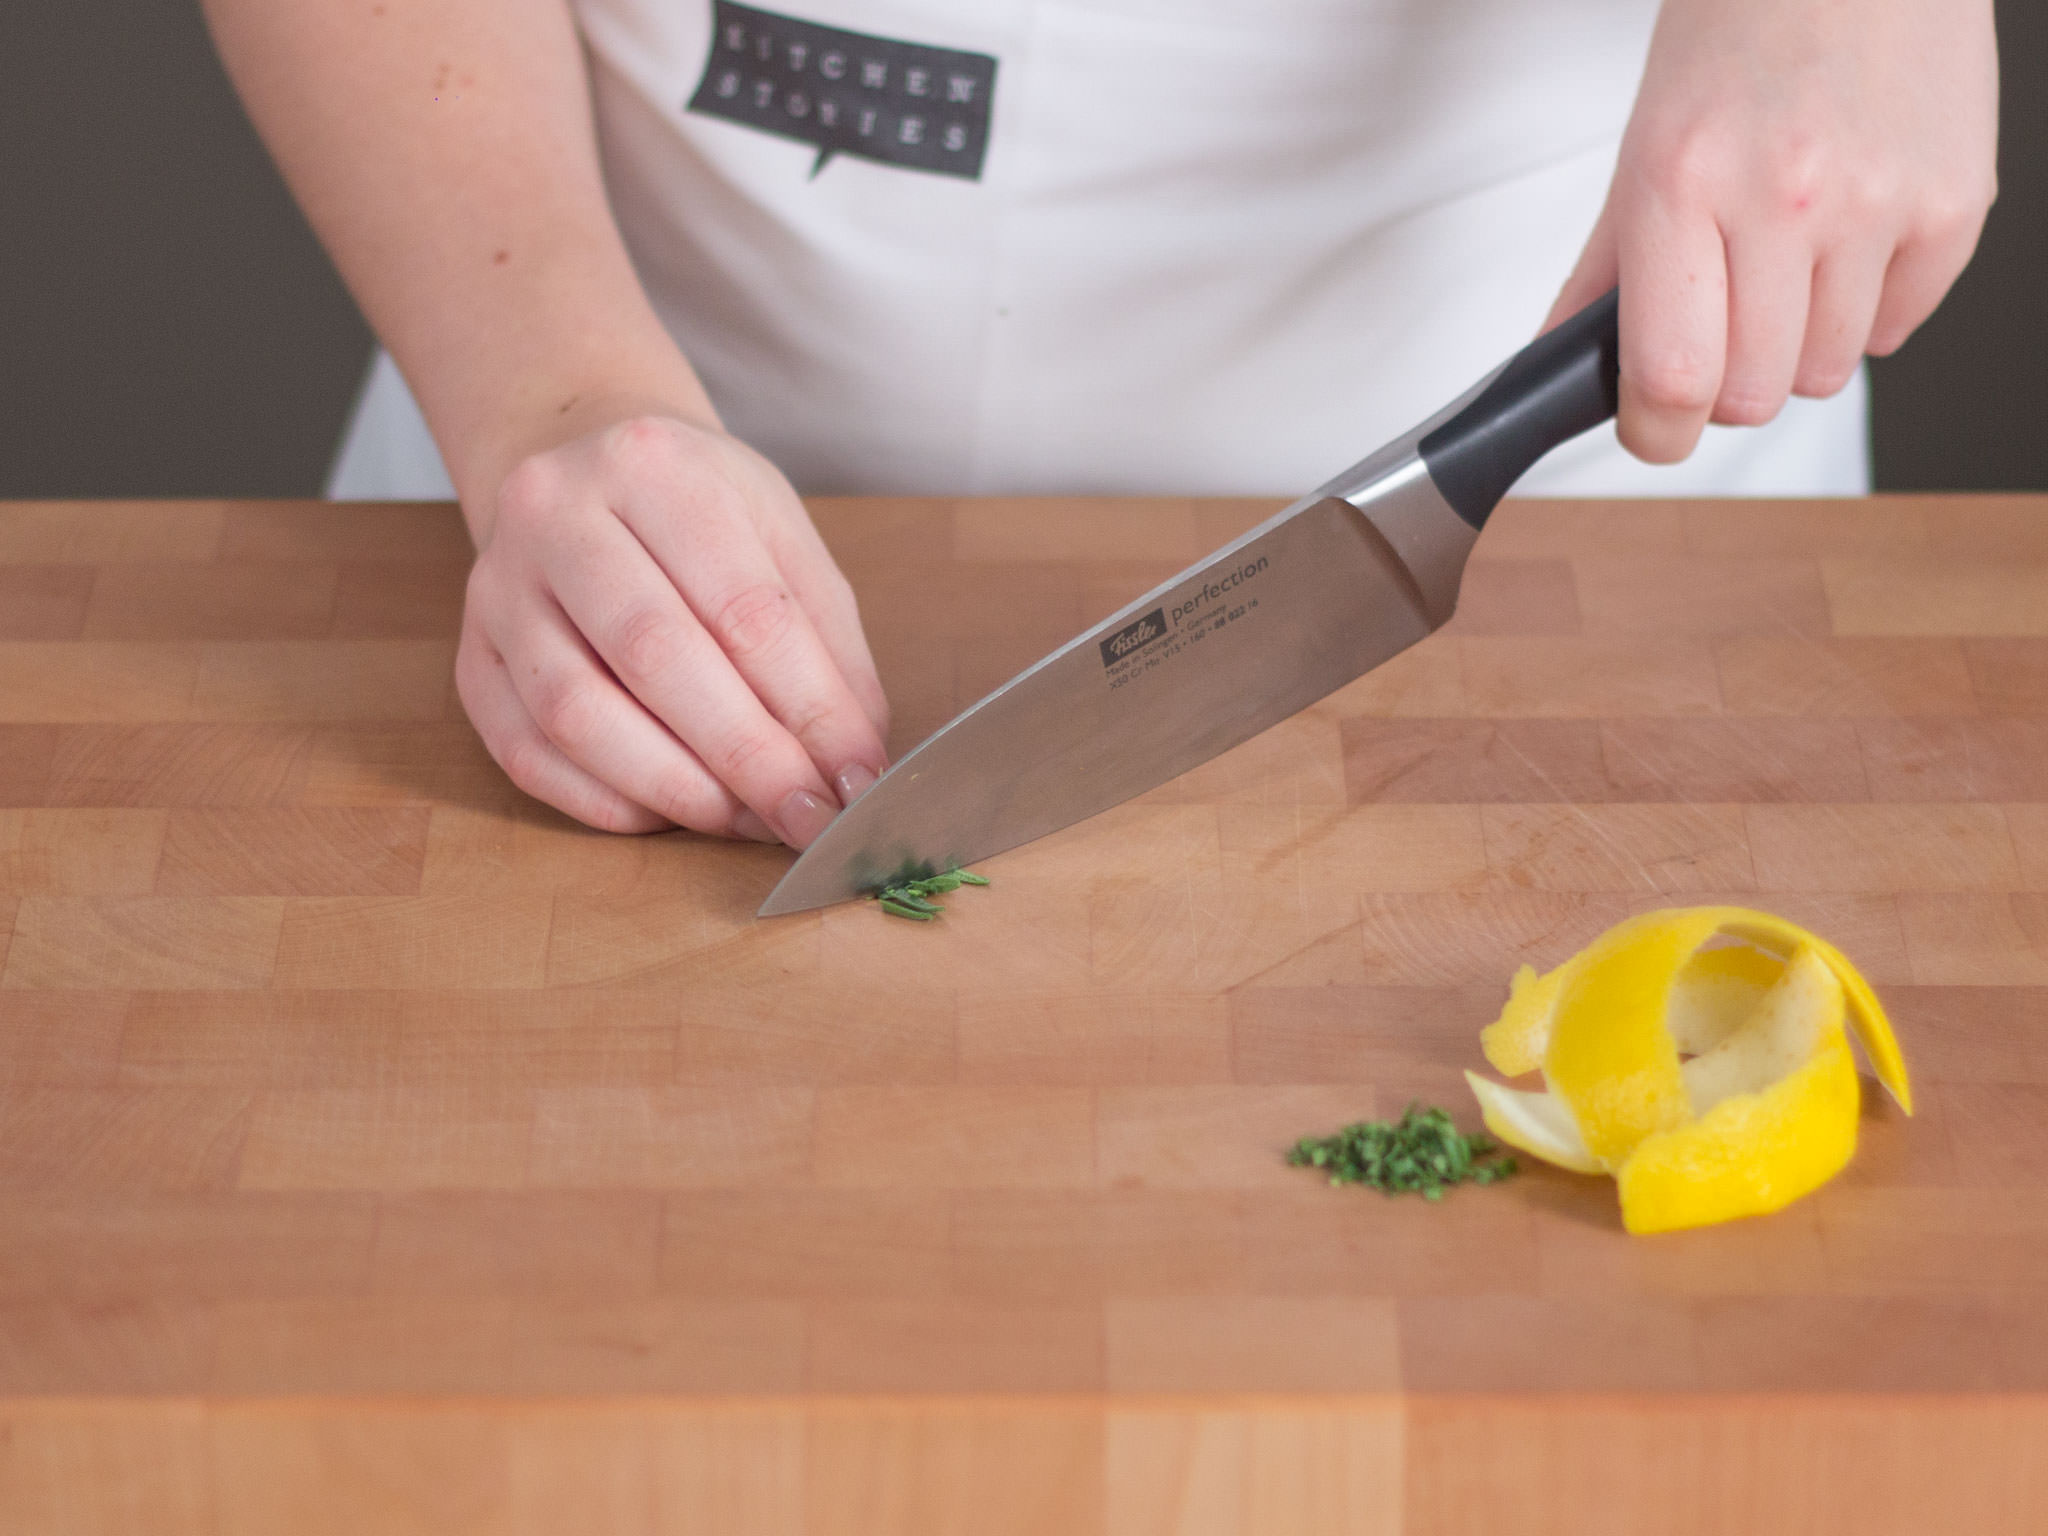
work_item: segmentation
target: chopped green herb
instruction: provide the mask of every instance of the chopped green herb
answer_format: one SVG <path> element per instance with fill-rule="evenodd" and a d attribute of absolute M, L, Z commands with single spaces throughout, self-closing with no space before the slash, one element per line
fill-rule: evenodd
<path fill-rule="evenodd" d="M 1366 1183 L 1389 1194 L 1417 1190 L 1430 1200 L 1440 1200 L 1444 1188 L 1462 1182 L 1490 1184 L 1515 1174 L 1518 1165 L 1512 1156 L 1484 1162 L 1502 1149 L 1485 1135 L 1466 1136 L 1457 1131 L 1447 1110 L 1410 1103 L 1399 1123 L 1363 1122 L 1350 1125 L 1325 1138 L 1303 1138 L 1288 1153 L 1289 1164 L 1327 1170 L 1331 1184 Z"/>
<path fill-rule="evenodd" d="M 986 886 L 990 884 L 987 878 L 956 868 L 934 873 L 928 864 L 920 868 L 905 868 L 895 879 L 871 892 L 886 914 L 917 921 L 933 921 L 946 910 L 934 897 L 952 893 L 964 885 Z"/>

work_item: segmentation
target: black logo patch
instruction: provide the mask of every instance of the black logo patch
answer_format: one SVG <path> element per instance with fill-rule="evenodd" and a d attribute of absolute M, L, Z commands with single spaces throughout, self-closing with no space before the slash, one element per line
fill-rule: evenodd
<path fill-rule="evenodd" d="M 1165 615 L 1163 608 L 1152 611 L 1130 622 L 1100 642 L 1100 649 L 1105 667 L 1113 667 L 1119 662 L 1163 637 L 1168 630 Z"/>
<path fill-rule="evenodd" d="M 703 78 L 687 109 L 817 146 L 814 177 L 835 154 L 848 154 L 887 164 L 979 180 L 987 143 L 997 60 L 985 54 L 927 46 L 833 28 L 721 0 L 715 0 L 711 49 Z"/>

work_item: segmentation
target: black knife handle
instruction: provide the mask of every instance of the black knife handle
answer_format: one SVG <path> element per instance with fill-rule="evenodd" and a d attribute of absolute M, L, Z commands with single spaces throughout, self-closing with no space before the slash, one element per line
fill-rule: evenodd
<path fill-rule="evenodd" d="M 1548 451 L 1616 415 L 1618 384 L 1618 290 L 1612 290 L 1525 347 L 1469 405 L 1423 438 L 1418 448 L 1433 481 L 1450 505 L 1472 526 L 1479 529 L 1515 481 Z"/>

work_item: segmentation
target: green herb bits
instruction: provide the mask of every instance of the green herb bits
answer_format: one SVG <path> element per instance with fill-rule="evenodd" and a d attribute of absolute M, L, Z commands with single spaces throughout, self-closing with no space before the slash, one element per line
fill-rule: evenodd
<path fill-rule="evenodd" d="M 886 914 L 912 921 L 931 922 L 943 914 L 944 906 L 934 898 L 954 892 L 963 886 L 986 886 L 991 884 L 987 878 L 956 867 L 940 873 L 919 875 L 907 870 L 891 882 L 876 889 L 872 894 Z"/>
<path fill-rule="evenodd" d="M 1501 1148 L 1485 1135 L 1466 1136 L 1458 1131 L 1445 1109 L 1410 1104 L 1398 1123 L 1364 1122 L 1349 1125 L 1330 1136 L 1302 1138 L 1288 1153 L 1289 1164 L 1324 1170 L 1332 1184 L 1364 1184 L 1390 1194 L 1417 1191 L 1430 1200 L 1440 1199 L 1445 1188 L 1460 1183 L 1491 1184 L 1514 1174 L 1518 1167 L 1512 1156 L 1492 1160 Z"/>

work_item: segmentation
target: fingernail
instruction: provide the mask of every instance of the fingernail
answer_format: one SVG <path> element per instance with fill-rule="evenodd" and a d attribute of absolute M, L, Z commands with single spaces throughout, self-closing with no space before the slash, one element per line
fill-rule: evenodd
<path fill-rule="evenodd" d="M 783 840 L 797 848 L 807 847 L 834 818 L 836 811 L 817 796 L 806 790 L 799 789 L 791 792 L 782 803 L 777 817 L 783 829 Z"/>
<path fill-rule="evenodd" d="M 778 845 L 782 840 L 753 810 L 743 808 L 733 821 L 731 830 L 734 837 Z"/>
<path fill-rule="evenodd" d="M 849 805 L 877 781 L 877 774 L 864 764 L 856 762 L 842 769 L 833 782 L 842 805 Z"/>

